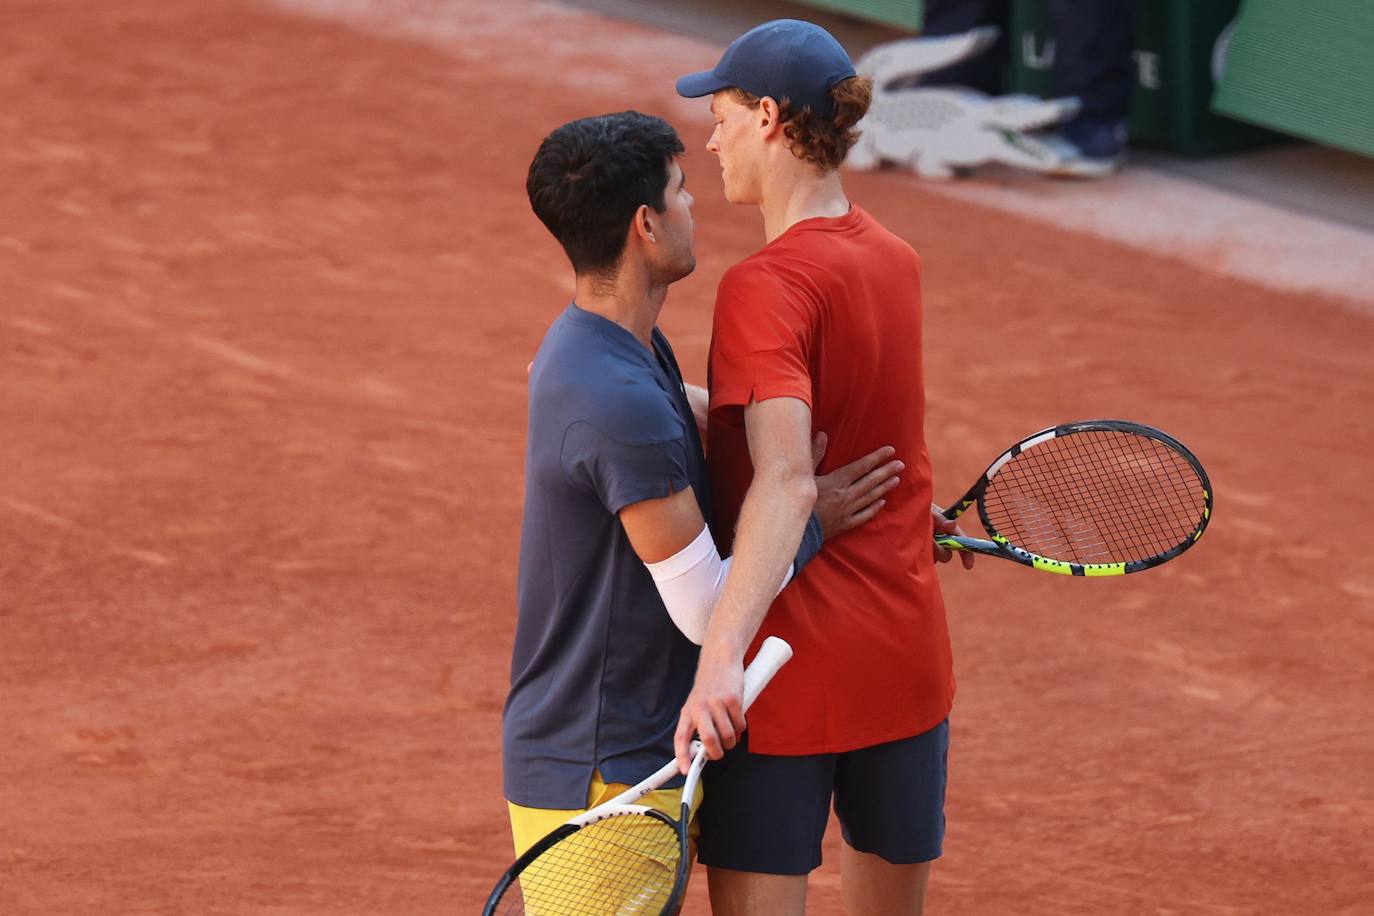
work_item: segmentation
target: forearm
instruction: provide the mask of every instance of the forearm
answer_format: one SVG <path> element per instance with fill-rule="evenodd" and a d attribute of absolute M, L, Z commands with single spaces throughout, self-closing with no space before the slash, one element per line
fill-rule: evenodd
<path fill-rule="evenodd" d="M 720 601 L 711 616 L 703 646 L 703 653 L 724 659 L 741 660 L 792 565 L 816 499 L 815 481 L 810 475 L 756 475 L 742 506 L 729 576 L 726 580 Z"/>

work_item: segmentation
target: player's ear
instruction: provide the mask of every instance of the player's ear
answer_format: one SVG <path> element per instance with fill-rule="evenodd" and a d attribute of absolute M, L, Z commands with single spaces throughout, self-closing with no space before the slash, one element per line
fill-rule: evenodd
<path fill-rule="evenodd" d="M 634 214 L 629 231 L 632 237 L 651 244 L 656 242 L 652 208 L 645 204 L 641 204 L 637 209 Z"/>
<path fill-rule="evenodd" d="M 763 139 L 769 139 L 779 132 L 782 128 L 778 103 L 771 97 L 766 96 L 760 99 L 759 107 L 755 110 L 759 130 Z"/>

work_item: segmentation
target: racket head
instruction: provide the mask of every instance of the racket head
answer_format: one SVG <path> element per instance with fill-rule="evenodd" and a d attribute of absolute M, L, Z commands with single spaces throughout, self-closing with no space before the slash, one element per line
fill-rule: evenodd
<path fill-rule="evenodd" d="M 1211 519 L 1213 503 L 1211 483 L 1199 460 L 1179 441 L 1161 430 L 1131 421 L 1103 419 L 1064 424 L 1028 436 L 996 459 L 970 495 L 976 500 L 979 517 L 990 538 L 1016 560 L 1045 571 L 1078 576 L 1114 576 L 1142 571 L 1177 557 L 1199 540 Z"/>
<path fill-rule="evenodd" d="M 544 916 L 575 916 L 582 913 L 667 914 L 675 911 L 685 894 L 689 857 L 686 821 L 678 822 L 656 809 L 626 804 L 604 812 L 588 822 L 564 824 L 527 851 L 509 869 L 493 890 L 483 911 L 484 916 L 517 916 L 528 913 Z"/>

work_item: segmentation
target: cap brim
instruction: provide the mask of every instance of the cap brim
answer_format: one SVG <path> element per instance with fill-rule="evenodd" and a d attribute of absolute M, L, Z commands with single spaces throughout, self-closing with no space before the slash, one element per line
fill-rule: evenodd
<path fill-rule="evenodd" d="M 681 77 L 676 84 L 676 90 L 679 95 L 688 98 L 697 98 L 712 94 L 725 88 L 729 88 L 730 84 L 719 77 L 712 71 L 703 71 Z"/>

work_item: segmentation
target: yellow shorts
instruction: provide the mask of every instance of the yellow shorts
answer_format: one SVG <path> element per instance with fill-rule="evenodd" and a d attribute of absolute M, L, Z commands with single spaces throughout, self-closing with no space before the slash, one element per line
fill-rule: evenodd
<path fill-rule="evenodd" d="M 625 784 L 605 783 L 598 772 L 594 772 L 588 794 L 588 802 L 586 808 L 567 810 L 530 808 L 507 802 L 517 858 L 546 835 L 574 816 L 608 801 L 630 787 Z M 657 790 L 649 793 L 636 803 L 662 811 L 677 820 L 681 813 L 681 788 Z M 689 834 L 693 855 L 699 830 L 695 816 L 689 826 Z M 693 811 L 699 810 L 703 787 L 698 783 L 693 802 Z"/>
<path fill-rule="evenodd" d="M 609 875 L 586 877 L 579 883 L 575 901 L 560 890 L 567 881 L 567 872 L 557 863 L 550 864 L 545 872 L 536 861 L 520 876 L 520 893 L 525 912 L 534 916 L 586 916 L 590 913 L 618 913 L 625 901 L 626 886 Z M 610 800 L 627 789 L 627 784 L 606 784 L 595 772 L 589 789 L 587 809 L 569 810 L 527 808 L 508 802 L 517 858 L 553 830 L 577 814 Z M 665 830 L 650 826 L 642 836 L 636 826 L 628 832 L 617 837 L 620 851 L 634 850 L 654 864 L 657 874 L 667 880 L 652 896 L 638 898 L 634 912 L 656 910 L 666 903 L 677 864 L 677 844 L 675 838 L 665 845 Z M 676 820 L 680 815 L 681 789 L 664 789 L 649 793 L 636 803 L 665 812 Z M 695 817 L 689 825 L 690 854 L 694 859 L 698 826 Z M 698 784 L 693 811 L 700 802 L 702 791 Z"/>

